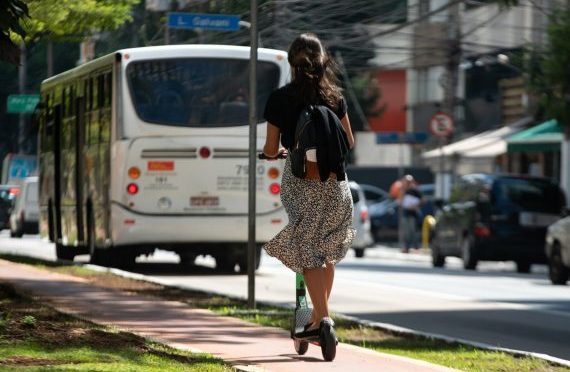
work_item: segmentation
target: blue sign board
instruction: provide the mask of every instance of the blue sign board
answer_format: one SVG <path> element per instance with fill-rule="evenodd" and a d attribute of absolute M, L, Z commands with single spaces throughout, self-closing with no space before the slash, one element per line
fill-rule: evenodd
<path fill-rule="evenodd" d="M 428 134 L 424 132 L 385 132 L 381 133 L 376 133 L 376 144 L 396 144 L 400 143 L 417 144 L 425 143 L 428 138 Z"/>
<path fill-rule="evenodd" d="M 221 30 L 219 31 L 235 31 L 239 29 L 240 17 L 235 15 L 207 14 L 171 12 L 168 16 L 167 24 L 169 28 L 188 29 Z"/>

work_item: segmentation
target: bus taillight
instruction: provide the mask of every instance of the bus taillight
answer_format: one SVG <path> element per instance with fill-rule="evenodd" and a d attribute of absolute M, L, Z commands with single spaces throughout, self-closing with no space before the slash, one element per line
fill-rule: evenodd
<path fill-rule="evenodd" d="M 278 183 L 274 183 L 270 185 L 269 190 L 271 194 L 276 195 L 280 193 L 280 185 Z"/>
<path fill-rule="evenodd" d="M 199 153 L 200 157 L 205 159 L 210 157 L 211 153 L 210 149 L 207 147 L 202 147 L 199 149 Z"/>
<path fill-rule="evenodd" d="M 140 177 L 141 173 L 140 169 L 137 167 L 131 167 L 130 169 L 129 167 L 128 174 L 129 178 L 136 180 L 137 179 Z"/>
<path fill-rule="evenodd" d="M 270 167 L 267 173 L 269 178 L 273 179 L 277 179 L 279 176 L 280 172 L 278 168 L 272 167 Z"/>
<path fill-rule="evenodd" d="M 139 190 L 139 189 L 138 185 L 134 183 L 130 183 L 127 187 L 127 190 L 128 194 L 133 195 L 137 194 Z"/>

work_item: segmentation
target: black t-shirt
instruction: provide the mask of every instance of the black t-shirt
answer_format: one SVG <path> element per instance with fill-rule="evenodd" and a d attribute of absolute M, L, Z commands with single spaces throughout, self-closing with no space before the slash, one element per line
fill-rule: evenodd
<path fill-rule="evenodd" d="M 295 89 L 290 83 L 274 91 L 273 91 L 269 97 L 265 108 L 264 115 L 265 120 L 278 127 L 281 132 L 281 144 L 286 148 L 290 149 L 293 145 L 297 121 L 305 105 L 301 100 Z M 341 98 L 338 107 L 328 107 L 335 113 L 340 120 L 347 114 L 347 104 L 344 98 Z"/>

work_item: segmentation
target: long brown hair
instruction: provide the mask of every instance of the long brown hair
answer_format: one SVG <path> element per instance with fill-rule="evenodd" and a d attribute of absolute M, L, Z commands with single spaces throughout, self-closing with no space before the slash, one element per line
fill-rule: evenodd
<path fill-rule="evenodd" d="M 292 68 L 292 84 L 299 90 L 302 101 L 306 104 L 316 104 L 322 102 L 334 108 L 338 106 L 342 95 L 336 74 L 336 67 L 333 61 L 325 50 L 320 40 L 315 34 L 309 33 L 304 33 L 295 38 L 291 44 L 288 53 L 288 61 Z"/>

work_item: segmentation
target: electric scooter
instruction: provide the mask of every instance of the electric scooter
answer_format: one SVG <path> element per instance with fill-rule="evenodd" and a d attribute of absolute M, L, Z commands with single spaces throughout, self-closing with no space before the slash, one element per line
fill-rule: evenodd
<path fill-rule="evenodd" d="M 312 309 L 308 306 L 304 276 L 296 272 L 296 305 L 291 327 L 291 337 L 294 343 L 294 348 L 299 355 L 304 355 L 308 350 L 309 343 L 320 346 L 324 360 L 329 361 L 333 361 L 336 355 L 336 347 L 338 343 L 331 319 L 329 320 L 323 320 L 317 329 L 309 331 L 305 330 L 306 325 L 311 321 Z M 272 159 L 261 153 L 258 158 L 264 160 Z M 279 154 L 275 159 L 284 159 L 287 155 Z"/>
<path fill-rule="evenodd" d="M 291 334 L 296 352 L 300 355 L 304 355 L 308 349 L 309 343 L 320 346 L 324 360 L 329 361 L 333 361 L 336 355 L 336 347 L 338 343 L 333 327 L 332 321 L 327 320 L 323 320 L 317 330 L 305 331 L 305 327 L 311 319 L 312 309 L 308 307 L 306 295 L 306 291 L 304 277 L 302 274 L 296 273 L 296 305 L 294 313 L 294 318 L 292 322 Z"/>

